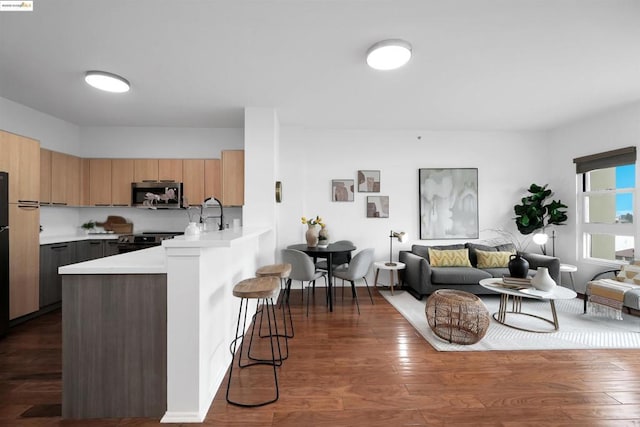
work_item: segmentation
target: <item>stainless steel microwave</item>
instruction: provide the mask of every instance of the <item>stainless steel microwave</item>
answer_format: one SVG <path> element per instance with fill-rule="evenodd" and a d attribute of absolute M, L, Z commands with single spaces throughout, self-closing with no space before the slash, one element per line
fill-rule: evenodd
<path fill-rule="evenodd" d="M 132 206 L 136 207 L 152 209 L 177 209 L 182 208 L 183 188 L 183 184 L 175 182 L 140 182 L 131 184 L 131 194 Z"/>

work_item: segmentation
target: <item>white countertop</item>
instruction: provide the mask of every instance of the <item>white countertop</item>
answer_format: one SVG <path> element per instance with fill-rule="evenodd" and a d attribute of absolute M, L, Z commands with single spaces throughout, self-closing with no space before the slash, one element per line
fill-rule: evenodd
<path fill-rule="evenodd" d="M 240 239 L 254 237 L 258 236 L 269 231 L 267 228 L 249 227 L 240 227 L 236 228 L 231 228 L 220 231 L 211 231 L 202 233 L 198 235 L 190 236 L 185 235 L 177 236 L 172 239 L 162 241 L 162 246 L 168 248 L 194 248 L 217 247 L 227 247 L 231 246 L 232 242 Z"/>
<path fill-rule="evenodd" d="M 265 228 L 240 227 L 236 229 L 226 229 L 222 231 L 213 231 L 194 236 L 177 236 L 172 239 L 162 241 L 162 246 L 125 253 L 65 266 L 58 268 L 59 274 L 158 274 L 167 273 L 167 249 L 184 248 L 205 248 L 218 247 L 222 248 L 229 247 L 236 241 L 261 235 L 270 230 Z"/>
<path fill-rule="evenodd" d="M 40 245 L 61 243 L 66 242 L 89 240 L 107 240 L 118 239 L 119 234 L 109 233 L 99 233 L 95 234 L 70 235 L 48 236 L 40 236 Z"/>
<path fill-rule="evenodd" d="M 92 260 L 60 267 L 58 270 L 59 274 L 162 274 L 167 272 L 166 265 L 166 252 L 163 247 L 159 246 L 150 248 Z"/>

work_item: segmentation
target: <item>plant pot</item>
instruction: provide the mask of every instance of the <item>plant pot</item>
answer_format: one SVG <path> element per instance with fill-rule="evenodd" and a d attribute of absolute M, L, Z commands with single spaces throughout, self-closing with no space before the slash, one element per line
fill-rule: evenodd
<path fill-rule="evenodd" d="M 523 258 L 520 254 L 514 254 L 510 256 L 510 260 L 508 264 L 509 271 L 511 277 L 520 278 L 526 278 L 528 274 L 529 268 L 529 264 L 527 260 Z"/>

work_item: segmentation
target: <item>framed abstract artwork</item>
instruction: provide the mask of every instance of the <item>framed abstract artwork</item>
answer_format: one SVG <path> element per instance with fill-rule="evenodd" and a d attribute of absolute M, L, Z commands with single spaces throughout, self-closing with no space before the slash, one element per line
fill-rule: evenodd
<path fill-rule="evenodd" d="M 332 201 L 339 202 L 350 202 L 354 201 L 354 179 L 333 179 L 332 182 L 332 193 L 331 195 Z"/>
<path fill-rule="evenodd" d="M 380 170 L 358 170 L 358 192 L 380 192 Z"/>
<path fill-rule="evenodd" d="M 478 223 L 478 168 L 461 168 L 459 169 L 419 169 L 419 200 L 420 240 L 436 239 L 479 238 Z"/>
<path fill-rule="evenodd" d="M 389 196 L 367 196 L 367 218 L 389 218 Z"/>

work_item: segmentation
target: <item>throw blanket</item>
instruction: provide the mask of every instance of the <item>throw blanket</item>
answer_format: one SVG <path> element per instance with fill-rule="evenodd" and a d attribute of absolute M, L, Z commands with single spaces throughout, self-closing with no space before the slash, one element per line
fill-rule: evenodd
<path fill-rule="evenodd" d="M 587 294 L 589 295 L 587 303 L 587 314 L 604 316 L 619 320 L 622 320 L 622 310 L 624 298 L 624 294 L 629 290 L 639 288 L 640 286 L 633 283 L 629 283 L 608 279 L 600 279 L 600 280 L 588 282 L 587 287 Z"/>

